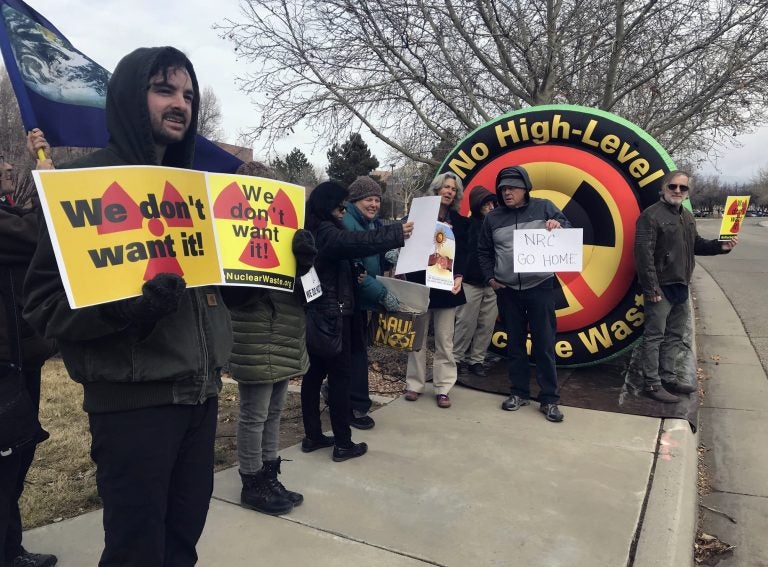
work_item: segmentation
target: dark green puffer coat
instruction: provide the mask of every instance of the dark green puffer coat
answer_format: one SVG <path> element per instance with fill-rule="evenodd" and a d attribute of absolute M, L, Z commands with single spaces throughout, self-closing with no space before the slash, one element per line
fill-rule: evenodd
<path fill-rule="evenodd" d="M 251 302 L 231 310 L 232 323 L 234 334 L 234 344 L 230 360 L 230 371 L 234 379 L 240 383 L 248 384 L 263 383 L 275 383 L 292 377 L 304 375 L 308 369 L 309 363 L 305 340 L 305 317 L 300 287 L 293 293 L 268 290 L 254 293 Z"/>

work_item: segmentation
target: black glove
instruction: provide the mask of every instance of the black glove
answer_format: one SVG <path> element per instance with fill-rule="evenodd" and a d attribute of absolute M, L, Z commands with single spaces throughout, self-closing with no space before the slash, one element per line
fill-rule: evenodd
<path fill-rule="evenodd" d="M 295 234 L 292 241 L 292 250 L 296 258 L 297 264 L 297 271 L 299 276 L 305 275 L 311 268 L 317 255 L 314 238 L 310 231 L 303 229 L 299 229 Z"/>
<path fill-rule="evenodd" d="M 110 311 L 125 320 L 137 323 L 141 325 L 152 325 L 162 318 L 177 311 L 181 299 L 186 289 L 186 284 L 182 277 L 176 274 L 166 273 L 161 273 L 143 284 L 141 296 L 112 303 L 107 306 Z"/>

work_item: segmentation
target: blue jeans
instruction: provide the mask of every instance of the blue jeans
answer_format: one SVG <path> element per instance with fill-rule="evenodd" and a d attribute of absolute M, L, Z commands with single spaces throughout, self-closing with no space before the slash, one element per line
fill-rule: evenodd
<path fill-rule="evenodd" d="M 530 289 L 520 291 L 509 288 L 497 290 L 498 305 L 504 327 L 507 333 L 507 355 L 511 393 L 525 399 L 530 398 L 530 379 L 529 360 L 526 347 L 529 326 L 532 340 L 532 352 L 536 366 L 536 376 L 540 391 L 538 399 L 540 403 L 557 403 L 559 399 L 554 351 L 556 332 L 555 300 L 551 280 L 547 280 L 538 286 Z"/>

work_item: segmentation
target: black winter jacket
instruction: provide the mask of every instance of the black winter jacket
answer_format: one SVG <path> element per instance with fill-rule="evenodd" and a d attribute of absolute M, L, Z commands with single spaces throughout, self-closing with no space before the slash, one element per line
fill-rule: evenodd
<path fill-rule="evenodd" d="M 393 248 L 402 247 L 404 243 L 403 228 L 399 223 L 380 227 L 376 230 L 360 232 L 346 230 L 342 224 L 320 219 L 310 215 L 305 226 L 313 233 L 318 252 L 315 265 L 322 288 L 322 296 L 308 304 L 307 309 L 339 309 L 344 316 L 352 316 L 355 305 L 355 281 L 352 273 L 350 260 L 382 253 Z"/>
<path fill-rule="evenodd" d="M 23 297 L 23 286 L 24 278 L 36 247 L 38 235 L 38 222 L 37 211 L 33 209 L 22 209 L 0 204 L 0 293 L 2 293 L 3 305 L 0 305 L 0 364 L 17 364 L 21 362 L 22 366 L 39 367 L 55 352 L 54 342 L 43 338 L 34 331 L 21 315 L 24 304 Z M 15 349 L 10 343 L 14 335 L 18 335 L 19 341 Z M 17 360 L 20 354 L 21 361 Z"/>
<path fill-rule="evenodd" d="M 662 199 L 643 211 L 637 220 L 634 253 L 638 277 L 643 294 L 649 297 L 662 295 L 661 286 L 673 284 L 689 284 L 695 265 L 694 255 L 715 255 L 726 253 L 718 240 L 708 240 L 698 236 L 694 215 L 684 207 L 671 204 Z"/>
<path fill-rule="evenodd" d="M 494 197 L 494 194 L 482 187 L 472 189 L 469 195 L 469 199 L 471 215 L 469 218 L 469 226 L 467 240 L 467 250 L 468 250 L 466 266 L 464 272 L 463 283 L 469 284 L 480 287 L 489 285 L 483 274 L 479 261 L 477 251 L 479 237 L 485 218 L 481 211 L 482 204 L 487 201 L 489 197 Z"/>
<path fill-rule="evenodd" d="M 219 370 L 227 361 L 232 345 L 232 333 L 229 312 L 217 287 L 201 287 L 187 290 L 182 297 L 177 312 L 162 318 L 150 330 L 116 316 L 107 304 L 73 310 L 69 306 L 59 273 L 47 229 L 43 225 L 39 245 L 33 258 L 25 284 L 28 300 L 23 316 L 45 337 L 57 339 L 69 375 L 84 386 L 84 409 L 90 413 L 119 411 L 170 404 L 198 404 L 217 394 L 220 387 Z M 153 165 L 157 163 L 147 104 L 147 88 L 150 68 L 164 48 L 138 49 L 123 59 L 110 79 L 106 110 L 110 139 L 107 147 L 69 164 L 69 168 L 126 165 Z M 195 97 L 191 124 L 183 140 L 167 146 L 162 165 L 189 169 L 192 162 L 199 98 Z M 194 71 L 190 63 L 187 67 L 195 89 L 199 93 Z"/>

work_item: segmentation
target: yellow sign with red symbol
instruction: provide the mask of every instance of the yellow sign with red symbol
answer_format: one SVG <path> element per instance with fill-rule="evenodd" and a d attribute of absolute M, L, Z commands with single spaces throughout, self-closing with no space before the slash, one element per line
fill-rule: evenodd
<path fill-rule="evenodd" d="M 296 268 L 290 242 L 296 229 L 303 224 L 303 189 L 257 178 L 229 176 L 172 168 L 148 166 L 116 167 L 33 172 L 63 283 L 71 308 L 78 308 L 140 295 L 143 283 L 161 272 L 181 275 L 189 287 L 231 283 L 292 290 Z M 227 277 L 228 270 L 239 270 L 252 275 L 242 279 Z M 241 198 L 235 199 L 235 192 L 227 189 L 236 181 Z M 222 219 L 215 219 L 214 208 L 228 212 Z M 228 237 L 217 243 L 217 229 L 224 237 L 226 225 L 229 229 Z M 301 206 L 282 196 L 289 190 Z M 277 210 L 270 215 L 262 212 L 267 204 Z M 210 198 L 216 186 L 218 201 Z M 235 218 L 240 210 L 244 219 Z M 226 176 L 228 185 L 220 185 Z M 269 189 L 251 189 L 263 185 Z"/>
<path fill-rule="evenodd" d="M 208 180 L 224 282 L 233 285 L 252 285 L 290 291 L 295 287 L 296 263 L 292 250 L 292 240 L 296 232 L 304 223 L 304 187 L 270 179 L 226 174 L 208 173 Z"/>
<path fill-rule="evenodd" d="M 750 196 L 728 196 L 726 202 L 723 216 L 719 233 L 719 241 L 731 241 L 739 232 L 748 208 Z"/>

